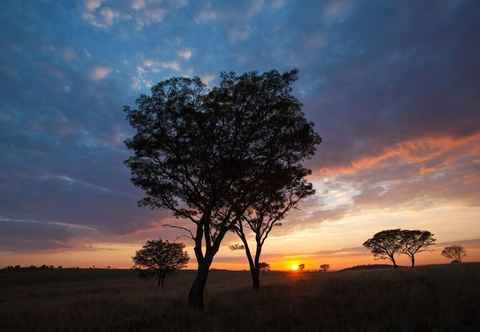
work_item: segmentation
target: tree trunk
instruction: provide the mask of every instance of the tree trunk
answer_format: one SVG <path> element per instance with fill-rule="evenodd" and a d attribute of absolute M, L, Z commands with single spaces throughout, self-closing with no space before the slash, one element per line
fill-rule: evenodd
<path fill-rule="evenodd" d="M 260 272 L 258 267 L 253 267 L 253 270 L 251 267 L 252 285 L 253 289 L 256 291 L 258 291 L 260 287 Z"/>
<path fill-rule="evenodd" d="M 393 264 L 394 269 L 395 268 L 398 268 L 398 264 L 397 266 L 394 256 L 391 256 L 390 258 Z"/>
<path fill-rule="evenodd" d="M 209 269 L 212 260 L 206 260 L 203 262 L 198 262 L 197 274 L 193 283 L 190 290 L 188 297 L 188 303 L 190 307 L 197 309 L 204 309 L 204 291 L 207 281 Z"/>
<path fill-rule="evenodd" d="M 411 255 L 411 267 L 413 268 L 415 265 L 415 259 L 414 255 Z"/>
<path fill-rule="evenodd" d="M 254 264 L 254 271 L 253 269 L 252 274 L 253 290 L 258 291 L 260 287 L 260 268 L 259 270 L 260 262 L 260 258 L 262 246 L 261 242 L 259 237 L 257 235 L 256 242 L 256 248 Z"/>
<path fill-rule="evenodd" d="M 163 273 L 159 273 L 157 276 L 157 287 L 161 287 L 162 289 L 164 288 L 164 284 L 165 276 Z"/>
<path fill-rule="evenodd" d="M 259 261 L 257 255 L 258 251 L 257 249 L 256 254 L 255 261 L 252 255 L 247 241 L 245 236 L 242 234 L 237 233 L 242 241 L 245 249 L 245 251 L 249 265 L 252 281 L 252 288 L 256 291 L 258 291 L 260 287 L 260 276 L 259 272 L 258 263 L 255 262 Z"/>

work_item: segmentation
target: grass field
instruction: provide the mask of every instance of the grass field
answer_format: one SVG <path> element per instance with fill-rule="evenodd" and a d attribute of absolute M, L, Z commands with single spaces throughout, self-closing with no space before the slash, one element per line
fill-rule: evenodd
<path fill-rule="evenodd" d="M 191 311 L 186 306 L 186 296 L 194 274 L 188 271 L 180 272 L 168 279 L 164 290 L 156 287 L 154 282 L 139 279 L 129 270 L 94 270 L 0 271 L 0 332 L 42 331 L 60 331 L 313 331 L 480 331 L 480 264 L 472 264 L 418 267 L 414 269 L 382 270 L 300 274 L 276 272 L 263 273 L 264 288 L 257 294 L 250 290 L 249 274 L 245 272 L 213 271 L 209 277 L 205 312 Z"/>

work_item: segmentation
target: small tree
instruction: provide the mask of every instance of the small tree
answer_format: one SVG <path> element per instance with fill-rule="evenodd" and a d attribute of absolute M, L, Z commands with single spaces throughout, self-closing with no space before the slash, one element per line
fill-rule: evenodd
<path fill-rule="evenodd" d="M 298 270 L 299 272 L 303 272 L 305 268 L 305 264 L 299 264 L 298 266 Z"/>
<path fill-rule="evenodd" d="M 411 267 L 415 267 L 415 255 L 426 250 L 430 246 L 434 244 L 436 240 L 433 236 L 433 234 L 428 231 L 414 230 L 401 230 L 401 247 L 400 252 L 410 257 L 411 263 Z"/>
<path fill-rule="evenodd" d="M 259 270 L 262 271 L 266 272 L 270 270 L 270 265 L 266 262 L 260 262 L 259 265 Z"/>
<path fill-rule="evenodd" d="M 280 222 L 285 216 L 288 211 L 293 208 L 305 197 L 315 193 L 312 184 L 308 182 L 303 178 L 311 172 L 298 166 L 298 169 L 288 174 L 278 174 L 284 179 L 278 179 L 277 183 L 270 187 L 270 192 L 253 204 L 246 212 L 240 221 L 234 226 L 234 230 L 243 243 L 242 247 L 245 251 L 249 264 L 252 280 L 252 286 L 254 290 L 260 289 L 260 260 L 264 244 L 274 226 L 281 226 Z M 247 237 L 247 232 L 252 233 L 255 243 L 253 247 L 249 245 Z"/>
<path fill-rule="evenodd" d="M 400 251 L 402 247 L 401 240 L 401 229 L 394 229 L 392 230 L 385 230 L 377 233 L 370 239 L 363 243 L 364 246 L 370 249 L 373 255 L 378 259 L 389 259 L 392 263 L 395 268 L 398 267 L 395 260 L 395 254 Z"/>
<path fill-rule="evenodd" d="M 320 271 L 325 272 L 326 272 L 330 269 L 330 265 L 328 264 L 324 264 L 320 265 Z"/>
<path fill-rule="evenodd" d="M 462 263 L 463 257 L 467 256 L 466 255 L 466 252 L 463 246 L 457 245 L 452 245 L 454 246 L 449 246 L 444 248 L 441 254 L 445 257 L 453 260 L 452 262 L 458 263 Z"/>
<path fill-rule="evenodd" d="M 160 239 L 148 241 L 146 243 L 141 249 L 137 251 L 133 259 L 135 267 L 138 271 L 140 276 L 145 277 L 156 277 L 158 286 L 164 287 L 164 281 L 167 275 L 168 274 L 185 267 L 189 260 L 188 253 L 184 251 L 185 245 L 182 243 L 171 243 Z"/>

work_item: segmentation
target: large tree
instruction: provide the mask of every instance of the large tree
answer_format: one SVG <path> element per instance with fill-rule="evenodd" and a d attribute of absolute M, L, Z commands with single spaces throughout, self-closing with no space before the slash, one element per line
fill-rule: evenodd
<path fill-rule="evenodd" d="M 401 239 L 401 229 L 394 229 L 392 230 L 385 230 L 377 233 L 370 239 L 369 239 L 363 243 L 363 246 L 369 248 L 374 256 L 379 259 L 389 259 L 392 263 L 395 268 L 397 267 L 395 256 L 402 248 Z"/>
<path fill-rule="evenodd" d="M 296 167 L 298 168 L 282 175 L 286 178 L 279 178 L 277 183 L 273 183 L 270 192 L 266 192 L 264 196 L 252 205 L 246 212 L 240 221 L 235 225 L 234 230 L 241 240 L 243 245 L 237 249 L 244 249 L 249 265 L 252 281 L 252 288 L 257 291 L 260 287 L 260 259 L 263 247 L 266 240 L 274 227 L 280 225 L 280 221 L 284 218 L 287 212 L 298 204 L 302 198 L 315 193 L 311 183 L 308 183 L 304 178 L 310 171 L 302 167 Z M 248 234 L 251 234 L 254 241 L 254 248 L 249 243 Z"/>
<path fill-rule="evenodd" d="M 443 249 L 441 254 L 445 257 L 453 260 L 452 263 L 462 263 L 463 257 L 467 256 L 466 255 L 465 248 L 464 250 L 463 246 L 457 245 L 451 245 L 453 246 L 448 246 Z"/>
<path fill-rule="evenodd" d="M 140 273 L 141 276 L 156 277 L 158 284 L 163 288 L 165 279 L 167 275 L 184 267 L 185 267 L 189 260 L 188 253 L 184 251 L 185 245 L 182 243 L 173 243 L 159 239 L 147 241 L 141 249 L 137 251 L 133 259 L 136 268 Z"/>
<path fill-rule="evenodd" d="M 301 104 L 292 94 L 292 84 L 297 78 L 297 71 L 282 73 L 272 71 L 260 74 L 254 72 L 241 75 L 233 73 L 222 73 L 220 85 L 208 90 L 199 78 L 171 78 L 152 87 L 150 96 L 143 95 L 137 99 L 135 108 L 126 106 L 127 118 L 137 133 L 125 142 L 134 154 L 125 162 L 131 170 L 133 183 L 144 191 L 145 197 L 140 201 L 140 205 L 171 210 L 176 217 L 189 221 L 191 226 L 177 225 L 189 234 L 194 243 L 194 250 L 197 263 L 197 274 L 189 293 L 189 305 L 203 308 L 203 295 L 208 276 L 208 271 L 226 233 L 232 229 L 255 203 L 271 191 L 272 183 L 281 187 L 281 179 L 286 179 L 283 185 L 288 187 L 290 176 L 284 175 L 302 168 L 301 164 L 305 157 L 313 155 L 318 138 L 311 123 L 306 120 L 301 110 Z"/>
<path fill-rule="evenodd" d="M 415 255 L 426 250 L 430 246 L 434 244 L 436 240 L 431 232 L 427 231 L 415 230 L 402 230 L 400 235 L 401 239 L 401 253 L 405 254 L 410 257 L 412 267 L 416 266 L 415 265 Z"/>

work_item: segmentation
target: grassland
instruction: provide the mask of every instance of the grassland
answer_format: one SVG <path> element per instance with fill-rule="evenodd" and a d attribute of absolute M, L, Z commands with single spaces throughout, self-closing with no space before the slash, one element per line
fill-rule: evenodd
<path fill-rule="evenodd" d="M 190 311 L 184 301 L 194 273 L 186 271 L 178 273 L 166 281 L 166 289 L 157 288 L 154 282 L 139 279 L 130 271 L 112 270 L 0 271 L 0 332 L 37 331 L 41 332 L 60 331 L 311 331 L 480 331 L 480 264 L 465 264 L 421 267 L 410 269 L 336 272 L 332 273 L 305 273 L 301 274 L 269 272 L 263 274 L 264 287 L 257 294 L 250 290 L 249 275 L 245 272 L 213 271 L 210 275 L 206 297 L 207 306 L 205 312 Z"/>

